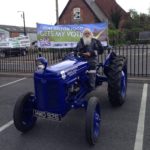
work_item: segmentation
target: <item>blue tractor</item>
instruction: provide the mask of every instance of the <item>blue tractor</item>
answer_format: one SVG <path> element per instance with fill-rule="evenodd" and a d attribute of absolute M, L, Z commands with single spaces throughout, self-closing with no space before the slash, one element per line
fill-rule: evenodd
<path fill-rule="evenodd" d="M 100 86 L 104 82 L 108 82 L 108 94 L 110 103 L 114 106 L 121 106 L 125 102 L 127 86 L 127 62 L 124 56 L 117 56 L 114 52 L 108 53 L 108 55 L 104 63 L 98 64 L 96 72 L 88 69 L 88 63 L 81 57 L 76 56 L 72 53 L 68 54 L 62 62 L 49 66 L 47 61 L 44 57 L 40 57 L 36 59 L 37 65 L 37 69 L 34 73 L 34 93 L 29 92 L 21 96 L 17 101 L 15 105 L 13 116 L 15 126 L 19 131 L 24 132 L 31 130 L 34 126 L 38 117 L 46 118 L 47 119 L 60 121 L 71 109 L 85 108 L 86 112 L 86 134 L 87 140 L 89 144 L 94 145 L 98 139 L 100 133 L 101 117 L 100 109 L 100 105 L 98 97 L 92 96 L 88 100 L 85 98 L 88 93 L 92 91 L 91 87 L 89 85 L 89 74 L 94 72 L 96 75 L 96 86 Z M 102 76 L 99 72 L 100 68 L 102 68 L 104 74 Z"/>

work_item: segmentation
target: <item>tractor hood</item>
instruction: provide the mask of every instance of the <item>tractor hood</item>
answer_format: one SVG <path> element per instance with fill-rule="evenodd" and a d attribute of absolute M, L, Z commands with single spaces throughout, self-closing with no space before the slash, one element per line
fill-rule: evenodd
<path fill-rule="evenodd" d="M 42 71 L 36 71 L 36 74 L 43 74 L 50 77 L 60 77 L 64 79 L 68 76 L 72 76 L 75 75 L 80 72 L 84 70 L 87 70 L 88 66 L 88 63 L 85 61 L 70 60 L 66 60 L 64 61 L 63 61 L 59 63 L 55 64 L 51 66 L 46 67 L 45 71 L 41 72 Z"/>
<path fill-rule="evenodd" d="M 46 71 L 49 72 L 59 72 L 63 70 L 66 70 L 71 68 L 75 65 L 77 64 L 76 61 L 69 60 L 65 60 L 65 61 L 55 64 L 46 68 Z"/>

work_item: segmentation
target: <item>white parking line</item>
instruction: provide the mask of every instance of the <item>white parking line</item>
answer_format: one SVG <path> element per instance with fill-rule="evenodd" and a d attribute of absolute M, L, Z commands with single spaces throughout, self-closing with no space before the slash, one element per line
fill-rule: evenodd
<path fill-rule="evenodd" d="M 0 86 L 0 88 L 13 84 L 26 79 L 28 78 L 21 78 L 21 79 L 10 82 L 6 84 Z"/>
<path fill-rule="evenodd" d="M 0 132 L 4 131 L 4 130 L 13 124 L 13 120 L 10 121 L 6 124 L 1 127 L 0 128 Z"/>
<path fill-rule="evenodd" d="M 136 137 L 135 141 L 134 150 L 141 150 L 143 149 L 143 145 L 144 131 L 145 115 L 146 110 L 147 94 L 148 88 L 148 84 L 144 84 L 143 89 L 141 104 L 140 109 L 138 124 L 137 128 Z"/>
<path fill-rule="evenodd" d="M 0 132 L 4 131 L 6 129 L 13 124 L 13 120 L 10 121 L 4 125 L 0 127 Z M 14 82 L 10 82 L 6 84 L 0 86 L 0 88 L 10 85 L 11 85 L 15 83 L 19 82 L 26 79 L 27 78 L 21 78 L 21 79 L 13 81 Z"/>

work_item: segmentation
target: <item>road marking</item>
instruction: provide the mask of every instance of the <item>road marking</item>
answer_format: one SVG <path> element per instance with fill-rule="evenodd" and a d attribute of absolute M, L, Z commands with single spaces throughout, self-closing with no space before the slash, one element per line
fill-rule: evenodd
<path fill-rule="evenodd" d="M 134 150 L 141 150 L 143 149 L 143 145 L 144 131 L 145 115 L 146 110 L 147 94 L 148 88 L 148 84 L 144 84 L 143 89 L 141 104 L 140 109 L 138 124 L 137 128 L 136 137 L 135 141 Z"/>
<path fill-rule="evenodd" d="M 26 79 L 28 78 L 21 78 L 21 79 L 11 82 L 8 83 L 0 86 L 0 88 L 13 84 L 21 81 Z"/>
<path fill-rule="evenodd" d="M 13 124 L 13 120 L 10 121 L 6 124 L 1 127 L 0 128 L 0 132 L 4 131 L 6 129 Z"/>

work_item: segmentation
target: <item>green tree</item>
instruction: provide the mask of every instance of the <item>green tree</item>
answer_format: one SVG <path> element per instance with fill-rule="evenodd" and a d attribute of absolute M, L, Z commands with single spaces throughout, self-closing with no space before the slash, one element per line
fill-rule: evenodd
<path fill-rule="evenodd" d="M 138 29 L 139 28 L 141 30 L 150 30 L 149 26 L 150 22 L 150 14 L 146 14 L 142 13 L 138 14 L 138 12 L 136 10 L 132 9 L 130 9 L 130 17 L 131 17 L 128 21 L 127 25 L 126 26 L 127 29 L 134 29 L 134 28 Z"/>
<path fill-rule="evenodd" d="M 120 11 L 116 9 L 115 11 L 112 11 L 112 16 L 111 14 L 112 21 L 114 25 L 110 27 L 109 36 L 111 43 L 116 44 L 124 42 L 124 41 L 133 43 L 138 42 L 139 36 L 139 32 L 146 31 L 150 31 L 150 7 L 149 9 L 149 14 L 140 13 L 140 14 L 134 9 L 130 9 L 129 14 L 130 12 L 130 17 L 127 22 L 124 30 L 123 31 L 119 31 L 119 24 L 122 16 Z"/>
<path fill-rule="evenodd" d="M 139 32 L 146 31 L 150 31 L 150 14 L 146 14 L 142 13 L 138 14 L 138 12 L 136 10 L 132 9 L 130 11 L 130 17 L 131 17 L 128 21 L 126 25 L 125 34 L 126 32 L 126 40 L 131 41 L 133 43 L 137 42 L 137 39 L 139 39 Z"/>

